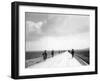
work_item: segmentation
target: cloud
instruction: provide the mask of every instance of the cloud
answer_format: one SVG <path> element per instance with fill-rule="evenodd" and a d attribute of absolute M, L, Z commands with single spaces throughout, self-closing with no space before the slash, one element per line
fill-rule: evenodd
<path fill-rule="evenodd" d="M 52 36 L 64 36 L 65 35 L 66 36 L 71 34 L 75 34 L 87 32 L 89 31 L 89 16 L 85 16 L 73 15 L 59 15 L 51 14 L 53 15 L 48 15 L 48 19 L 46 24 L 43 26 L 42 31 L 43 31 L 45 35 Z"/>
<path fill-rule="evenodd" d="M 41 21 L 36 22 L 32 21 L 28 21 L 27 19 L 26 24 L 26 41 L 32 41 L 37 39 L 41 37 L 42 35 L 42 29 L 41 31 L 43 24 L 43 22 Z"/>
<path fill-rule="evenodd" d="M 49 37 L 51 36 L 43 37 L 42 39 L 35 41 L 29 41 L 31 42 L 27 41 L 26 44 L 26 51 L 41 50 L 60 50 L 73 49 L 71 48 L 77 49 L 88 48 L 90 45 L 89 33 L 85 33 L 83 34 L 82 32 L 81 34 L 73 35 L 65 37 L 51 37 L 53 36 Z"/>
<path fill-rule="evenodd" d="M 89 47 L 90 42 L 89 44 L 90 39 L 89 36 L 90 38 L 89 31 L 90 26 L 89 19 L 90 17 L 89 16 L 75 15 L 68 15 L 52 14 L 41 14 L 29 13 L 26 19 L 26 49 L 27 51 L 38 50 L 43 50 L 47 49 L 48 50 L 55 49 L 55 50 L 59 49 L 63 49 L 78 48 L 85 48 Z"/>
<path fill-rule="evenodd" d="M 61 14 L 63 15 L 59 14 L 41 14 L 29 13 L 26 19 L 26 40 L 32 41 L 39 40 L 43 37 L 48 36 L 56 37 L 56 36 L 60 37 L 58 36 L 62 37 L 60 36 L 66 36 L 78 34 L 82 33 L 89 32 L 90 23 L 89 22 L 89 16 L 75 15 L 67 15 L 63 14 L 65 15 Z"/>
<path fill-rule="evenodd" d="M 32 21 L 26 21 L 26 27 L 27 33 L 33 32 L 40 33 L 41 32 L 41 28 L 43 24 L 41 21 L 40 21 L 36 23 Z"/>

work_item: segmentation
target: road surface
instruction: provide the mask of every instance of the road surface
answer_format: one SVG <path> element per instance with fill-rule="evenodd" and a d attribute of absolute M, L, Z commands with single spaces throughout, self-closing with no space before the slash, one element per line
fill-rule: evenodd
<path fill-rule="evenodd" d="M 49 58 L 46 60 L 42 62 L 36 64 L 29 67 L 27 68 L 60 68 L 69 67 L 78 66 L 82 66 L 82 65 L 79 61 L 74 58 L 72 58 L 72 55 L 68 52 L 67 51 L 61 54 L 59 54 L 51 58 Z"/>

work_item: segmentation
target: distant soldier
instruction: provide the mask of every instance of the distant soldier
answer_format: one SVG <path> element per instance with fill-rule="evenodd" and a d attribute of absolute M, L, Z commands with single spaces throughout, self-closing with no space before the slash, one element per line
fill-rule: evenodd
<path fill-rule="evenodd" d="M 52 57 L 54 57 L 54 51 L 53 49 L 51 53 Z"/>
<path fill-rule="evenodd" d="M 74 49 L 72 49 L 71 53 L 72 55 L 72 59 L 74 56 Z"/>
<path fill-rule="evenodd" d="M 59 52 L 60 54 L 60 49 Z"/>
<path fill-rule="evenodd" d="M 46 50 L 45 50 L 42 55 L 43 55 L 43 59 L 46 60 L 47 58 L 47 54 Z"/>
<path fill-rule="evenodd" d="M 70 50 L 67 51 L 70 52 Z"/>

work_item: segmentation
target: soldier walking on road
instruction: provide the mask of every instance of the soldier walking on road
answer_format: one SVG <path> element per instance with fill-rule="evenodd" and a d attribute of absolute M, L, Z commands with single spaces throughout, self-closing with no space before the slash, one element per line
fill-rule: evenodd
<path fill-rule="evenodd" d="M 52 57 L 54 57 L 54 51 L 53 49 L 51 53 Z"/>
<path fill-rule="evenodd" d="M 74 56 L 74 49 L 72 49 L 71 53 L 72 55 L 72 59 Z"/>
<path fill-rule="evenodd" d="M 43 55 L 43 59 L 46 60 L 47 58 L 47 54 L 46 49 L 43 54 L 41 55 Z"/>

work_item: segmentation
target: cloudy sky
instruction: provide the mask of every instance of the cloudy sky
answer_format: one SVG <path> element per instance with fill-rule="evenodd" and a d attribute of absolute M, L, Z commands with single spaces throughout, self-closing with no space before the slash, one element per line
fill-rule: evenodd
<path fill-rule="evenodd" d="M 89 47 L 89 17 L 88 15 L 77 15 L 73 14 L 75 15 L 69 14 L 52 14 L 42 13 L 26 12 L 25 14 L 25 18 L 26 34 L 26 51 L 41 50 L 46 50 L 44 49 L 50 50 L 54 49 L 55 50 L 61 49 L 65 49 L 76 48 L 74 49 L 81 48 L 85 48 Z"/>

